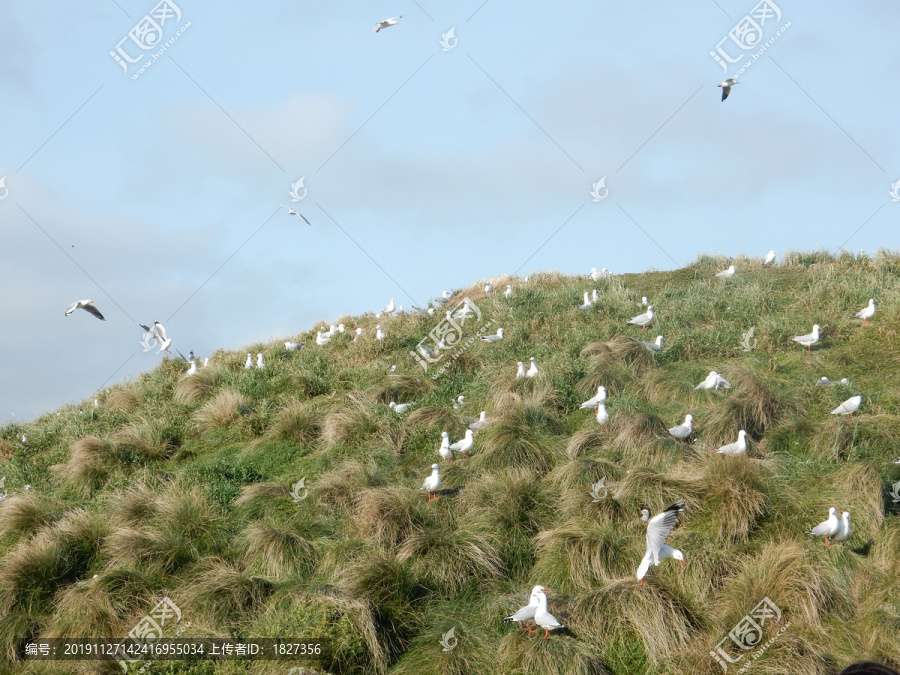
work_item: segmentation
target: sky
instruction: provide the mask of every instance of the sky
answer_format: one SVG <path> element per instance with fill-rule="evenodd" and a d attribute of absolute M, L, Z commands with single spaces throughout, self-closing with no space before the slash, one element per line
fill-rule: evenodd
<path fill-rule="evenodd" d="M 97 0 L 60 6 L 0 0 L 0 277 L 5 307 L 0 342 L 0 423 L 26 421 L 148 371 L 163 357 L 142 351 L 140 323 L 162 321 L 179 352 L 203 354 L 292 336 L 340 316 L 380 310 L 391 299 L 407 307 L 487 278 L 549 270 L 579 275 L 604 266 L 617 273 L 680 268 L 702 254 L 763 256 L 769 250 L 897 249 L 900 181 L 900 95 L 895 88 L 900 4 L 865 0 L 846 5 L 730 0 L 654 4 L 574 0 L 557 7 L 529 0 L 283 2 Z M 78 299 L 94 299 L 105 323 L 80 310 L 65 318 L 64 308 Z M 739 83 L 723 103 L 718 83 L 740 71 Z M 377 21 L 399 16 L 398 24 L 374 33 Z M 279 206 L 282 202 L 305 214 L 311 227 Z"/>

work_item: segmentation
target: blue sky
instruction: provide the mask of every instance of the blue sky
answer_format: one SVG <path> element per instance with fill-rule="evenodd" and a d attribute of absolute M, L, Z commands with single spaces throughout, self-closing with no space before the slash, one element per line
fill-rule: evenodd
<path fill-rule="evenodd" d="M 141 60 L 125 72 L 108 53 L 158 4 L 141 0 L 101 0 L 62 7 L 0 0 L 1 173 L 8 191 L 0 203 L 0 275 L 5 293 L 0 421 L 26 420 L 153 367 L 159 357 L 141 352 L 137 322 L 164 321 L 179 350 L 202 353 L 295 335 L 320 321 L 382 308 L 391 297 L 407 306 L 487 277 L 552 269 L 575 274 L 602 267 L 623 273 L 683 266 L 702 253 L 764 255 L 767 250 L 897 248 L 899 205 L 887 194 L 900 175 L 899 100 L 894 86 L 900 5 L 876 1 L 826 7 L 783 1 L 762 28 L 763 43 L 790 24 L 744 74 L 726 102 L 719 101 L 724 71 L 709 54 L 758 3 L 732 0 L 667 3 L 572 2 L 562 7 L 527 1 L 425 2 L 176 2 L 179 12 L 161 26 L 163 43 L 182 31 L 150 68 L 133 79 Z M 305 176 L 306 198 L 293 205 L 314 223 L 310 228 L 278 207 L 299 177 Z M 91 297 L 108 318 L 104 324 L 82 312 L 64 318 L 64 306 Z M 609 196 L 595 203 L 588 191 L 604 175 Z M 374 34 L 376 21 L 401 15 L 400 24 Z M 457 43 L 446 52 L 439 41 L 453 27 Z M 140 49 L 127 39 L 123 49 L 134 57 Z"/>

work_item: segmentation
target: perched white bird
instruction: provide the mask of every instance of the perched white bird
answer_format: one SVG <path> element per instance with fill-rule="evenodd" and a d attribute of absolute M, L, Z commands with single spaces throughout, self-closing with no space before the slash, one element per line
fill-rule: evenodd
<path fill-rule="evenodd" d="M 602 402 L 597 404 L 597 408 L 596 417 L 597 421 L 601 426 L 607 423 L 610 418 L 608 413 L 605 407 L 605 403 Z"/>
<path fill-rule="evenodd" d="M 481 336 L 481 340 L 487 342 L 496 342 L 502 340 L 504 336 L 504 328 L 499 328 L 496 334 L 490 335 L 485 335 Z"/>
<path fill-rule="evenodd" d="M 826 376 L 824 376 L 815 381 L 817 385 L 831 385 L 834 383 Z"/>
<path fill-rule="evenodd" d="M 862 398 L 861 394 L 848 399 L 840 404 L 838 407 L 831 411 L 831 414 L 836 415 L 842 415 L 846 414 L 849 418 L 853 412 L 857 411 L 861 404 Z"/>
<path fill-rule="evenodd" d="M 284 204 L 279 205 L 288 209 L 288 214 L 298 216 L 304 220 L 307 224 L 311 226 L 310 221 L 302 214 L 296 211 L 290 207 Z"/>
<path fill-rule="evenodd" d="M 203 362 L 202 367 L 206 367 L 207 366 L 209 362 L 209 358 L 207 357 L 208 358 L 204 358 Z"/>
<path fill-rule="evenodd" d="M 850 521 L 849 523 L 850 516 L 849 512 L 844 511 L 842 514 L 842 518 L 840 524 L 836 533 L 831 538 L 832 543 L 842 543 L 848 541 L 851 535 Z"/>
<path fill-rule="evenodd" d="M 662 348 L 663 336 L 659 335 L 654 342 L 649 342 L 641 340 L 641 344 L 645 347 L 652 352 L 656 353 L 660 352 Z"/>
<path fill-rule="evenodd" d="M 252 356 L 249 352 L 245 361 L 244 368 L 247 369 L 251 369 L 253 365 L 253 361 Z"/>
<path fill-rule="evenodd" d="M 653 305 L 649 305 L 647 311 L 644 313 L 633 317 L 627 321 L 627 324 L 632 324 L 642 326 L 643 330 L 647 330 L 649 325 L 654 319 Z"/>
<path fill-rule="evenodd" d="M 105 319 L 101 312 L 93 305 L 94 301 L 89 299 L 80 300 L 73 303 L 65 309 L 65 316 L 69 316 L 77 309 L 83 309 L 97 318 L 105 321 Z"/>
<path fill-rule="evenodd" d="M 586 291 L 583 296 L 584 300 L 583 304 L 582 304 L 577 307 L 581 310 L 590 310 L 593 306 L 593 301 L 591 298 L 590 293 Z"/>
<path fill-rule="evenodd" d="M 492 284 L 487 282 L 484 288 L 484 292 L 487 294 L 493 292 L 494 288 Z"/>
<path fill-rule="evenodd" d="M 599 386 L 596 395 L 581 404 L 579 409 L 593 408 L 597 406 L 598 404 L 603 403 L 607 400 L 607 392 L 605 386 Z"/>
<path fill-rule="evenodd" d="M 544 592 L 542 591 L 538 593 L 538 604 L 535 610 L 534 620 L 536 625 L 545 628 L 545 634 L 544 638 L 547 638 L 550 630 L 562 628 L 567 628 L 554 617 L 550 614 L 547 608 L 547 598 Z"/>
<path fill-rule="evenodd" d="M 394 300 L 392 297 L 390 301 L 385 307 L 382 311 L 385 314 L 389 316 L 394 313 L 395 309 L 396 309 Z"/>
<path fill-rule="evenodd" d="M 593 289 L 591 293 L 591 299 L 594 304 L 598 302 L 599 298 L 598 292 L 597 289 Z"/>
<path fill-rule="evenodd" d="M 674 427 L 668 429 L 668 433 L 682 442 L 693 434 L 693 426 L 692 428 L 693 419 L 692 415 L 687 414 L 683 423 Z"/>
<path fill-rule="evenodd" d="M 507 298 L 511 297 L 513 293 L 511 284 L 508 284 L 506 289 L 504 293 L 504 297 Z"/>
<path fill-rule="evenodd" d="M 803 346 L 807 346 L 808 352 L 811 353 L 810 347 L 819 342 L 820 336 L 820 328 L 818 324 L 814 324 L 811 334 L 791 337 L 793 341 L 797 342 Z"/>
<path fill-rule="evenodd" d="M 464 438 L 450 445 L 450 450 L 464 455 L 464 459 L 467 459 L 469 451 L 474 447 L 474 441 L 473 432 L 471 429 L 467 429 Z"/>
<path fill-rule="evenodd" d="M 648 300 L 646 296 L 643 296 L 642 298 L 641 305 L 643 306 L 647 306 L 648 304 Z"/>
<path fill-rule="evenodd" d="M 876 311 L 875 303 L 874 299 L 869 299 L 868 305 L 854 315 L 855 317 L 863 320 L 862 326 L 870 326 L 869 320 L 873 317 Z"/>
<path fill-rule="evenodd" d="M 451 296 L 450 292 L 446 290 L 442 292 L 442 296 L 435 298 L 435 302 L 442 304 L 446 304 L 450 301 Z"/>
<path fill-rule="evenodd" d="M 530 366 L 526 372 L 525 375 L 526 378 L 532 378 L 536 376 L 539 372 L 536 363 L 535 357 L 530 357 L 530 362 L 531 362 Z"/>
<path fill-rule="evenodd" d="M 643 584 L 643 580 L 651 564 L 657 567 L 662 559 L 669 558 L 680 560 L 686 564 L 682 552 L 666 545 L 665 542 L 669 534 L 677 523 L 679 515 L 684 511 L 684 501 L 680 500 L 650 519 L 650 513 L 648 509 L 641 509 L 642 520 L 648 523 L 646 537 L 647 548 L 636 574 L 638 580 Z"/>
<path fill-rule="evenodd" d="M 516 363 L 518 368 L 516 375 L 516 379 L 524 378 L 526 373 L 525 370 L 523 362 L 520 361 Z"/>
<path fill-rule="evenodd" d="M 815 536 L 823 536 L 827 547 L 831 545 L 829 538 L 837 533 L 840 526 L 840 522 L 836 514 L 836 509 L 833 507 L 829 507 L 829 517 L 818 525 L 806 533 Z"/>
<path fill-rule="evenodd" d="M 337 326 L 337 332 L 338 332 L 342 334 L 344 333 L 346 329 L 344 324 L 342 323 Z M 402 304 L 400 308 L 402 311 Z"/>
<path fill-rule="evenodd" d="M 530 622 L 534 617 L 539 601 L 538 597 L 540 593 L 545 593 L 548 589 L 539 585 L 533 587 L 528 605 L 521 608 L 514 613 L 502 619 L 504 623 L 511 622 L 526 622 L 526 627 L 523 632 L 530 631 Z"/>
<path fill-rule="evenodd" d="M 481 411 L 480 414 L 479 419 L 468 426 L 468 428 L 474 432 L 476 432 L 484 428 L 488 423 L 486 419 L 486 411 Z"/>
<path fill-rule="evenodd" d="M 721 277 L 721 278 L 734 276 L 736 272 L 735 265 L 730 265 L 727 269 L 716 273 L 715 277 Z"/>
<path fill-rule="evenodd" d="M 396 25 L 400 22 L 397 20 L 404 17 L 401 15 L 395 18 L 389 18 L 381 21 L 377 23 L 375 28 L 373 29 L 376 33 L 385 28 Z"/>
<path fill-rule="evenodd" d="M 303 344 L 289 341 L 284 342 L 285 348 L 289 351 L 298 351 L 303 348 Z"/>
<path fill-rule="evenodd" d="M 745 454 L 747 449 L 746 436 L 745 430 L 740 430 L 737 441 L 720 447 L 715 451 L 720 454 L 731 455 Z"/>
<path fill-rule="evenodd" d="M 185 375 L 187 377 L 194 375 L 197 371 L 198 369 L 196 364 L 194 360 L 190 360 L 189 362 L 190 366 L 188 370 Z"/>
<path fill-rule="evenodd" d="M 450 446 L 449 435 L 446 431 L 441 433 L 442 441 L 439 450 L 439 454 L 443 460 L 451 461 L 454 457 L 454 453 Z"/>
<path fill-rule="evenodd" d="M 714 390 L 731 388 L 732 384 L 715 371 L 711 371 L 704 381 L 697 385 L 694 389 L 697 390 Z"/>
<path fill-rule="evenodd" d="M 259 369 L 263 369 L 265 366 L 263 355 L 262 353 L 258 353 L 256 357 L 256 368 Z"/>
<path fill-rule="evenodd" d="M 769 265 L 773 263 L 776 257 L 775 250 L 770 250 L 766 255 L 763 261 L 763 265 Z"/>
<path fill-rule="evenodd" d="M 389 402 L 389 407 L 399 414 L 402 414 L 409 410 L 416 402 L 404 403 L 399 404 L 393 401 Z"/>
<path fill-rule="evenodd" d="M 596 268 L 591 268 L 591 271 L 588 277 L 595 281 L 599 280 L 600 276 L 600 275 Z"/>
<path fill-rule="evenodd" d="M 321 330 L 317 331 L 316 342 L 319 345 L 324 345 L 330 342 L 331 338 L 330 336 L 326 334 L 325 334 Z"/>
<path fill-rule="evenodd" d="M 376 325 L 376 339 L 380 341 L 384 339 L 385 335 L 385 334 L 380 325 Z"/>
<path fill-rule="evenodd" d="M 354 334 L 353 341 L 355 341 L 361 336 L 363 332 L 361 327 L 357 327 L 353 332 Z"/>
<path fill-rule="evenodd" d="M 722 96 L 721 101 L 724 102 L 729 95 L 732 87 L 740 83 L 736 77 L 732 77 L 725 80 L 717 85 L 718 87 L 722 87 Z"/>
<path fill-rule="evenodd" d="M 429 496 L 428 501 L 432 501 L 438 499 L 437 491 L 441 486 L 441 481 L 438 464 L 431 464 L 432 474 L 425 479 L 421 488 L 419 489 L 427 491 Z"/>

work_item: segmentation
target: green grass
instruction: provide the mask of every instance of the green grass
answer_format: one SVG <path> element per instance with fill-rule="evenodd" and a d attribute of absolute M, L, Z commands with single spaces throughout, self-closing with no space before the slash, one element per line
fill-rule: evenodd
<path fill-rule="evenodd" d="M 730 261 L 705 255 L 681 270 L 630 274 L 598 282 L 552 273 L 493 281 L 497 289 L 513 283 L 513 298 L 483 294 L 483 281 L 456 292 L 454 302 L 468 295 L 505 339 L 493 344 L 474 341 L 439 376 L 422 370 L 408 353 L 439 321 L 419 315 L 381 319 L 389 338 L 375 342 L 373 316 L 341 318 L 366 332 L 356 343 L 346 334 L 319 348 L 314 330 L 232 352 L 219 351 L 193 378 L 184 378 L 185 364 L 172 360 L 87 402 L 0 429 L 0 471 L 10 495 L 0 505 L 0 670 L 20 669 L 24 641 L 32 636 L 121 637 L 165 594 L 174 599 L 196 635 L 330 638 L 334 652 L 327 662 L 305 664 L 312 673 L 480 674 L 721 673 L 709 652 L 765 596 L 776 602 L 792 625 L 752 667 L 756 673 L 831 673 L 856 660 L 873 659 L 900 667 L 900 506 L 889 496 L 900 470 L 891 460 L 900 455 L 900 256 L 882 251 L 874 259 L 793 252 L 772 269 L 742 257 L 731 280 L 712 277 Z M 633 577 L 646 545 L 640 508 L 658 510 L 682 498 L 687 508 L 669 543 L 685 552 L 686 566 L 667 559 L 640 583 Z M 571 628 L 544 641 L 500 621 L 522 604 L 535 583 L 550 587 L 550 610 Z M 437 457 L 441 431 L 457 441 L 482 409 L 489 416 L 468 461 L 442 462 L 441 497 L 430 503 L 419 488 Z M 284 673 L 297 663 L 157 663 L 155 671 L 170 673 Z M 827 547 L 803 533 L 824 518 L 830 505 L 851 513 L 854 534 L 848 545 Z M 577 406 L 605 385 L 611 421 L 599 428 L 592 412 Z M 646 294 L 658 314 L 651 331 L 625 325 Z M 675 443 L 665 431 L 689 413 L 696 419 L 695 443 Z M 748 456 L 723 458 L 713 451 L 747 430 Z M 823 341 L 809 355 L 789 338 L 820 324 Z M 711 369 L 735 384 L 728 392 L 693 391 Z M 858 392 L 864 405 L 852 418 L 833 418 L 828 411 Z M 872 328 L 862 328 L 852 316 L 872 296 L 879 306 Z M 515 363 L 535 356 L 541 373 L 532 380 L 515 380 Z M 593 312 L 578 311 L 582 293 L 596 287 L 603 299 Z M 243 370 L 246 351 L 265 354 L 266 369 Z M 664 335 L 664 351 L 654 355 L 638 343 Z M 33 672 L 72 673 L 67 664 L 50 662 Z M 416 401 L 412 412 L 397 416 L 387 403 Z M 459 644 L 445 653 L 439 642 L 452 627 Z M 601 477 L 608 488 L 598 502 L 588 492 Z M 300 353 L 283 350 L 285 338 L 308 344 Z M 743 351 L 742 336 L 754 327 L 753 350 Z M 851 385 L 815 386 L 822 375 Z M 304 478 L 303 499 L 290 492 Z"/>

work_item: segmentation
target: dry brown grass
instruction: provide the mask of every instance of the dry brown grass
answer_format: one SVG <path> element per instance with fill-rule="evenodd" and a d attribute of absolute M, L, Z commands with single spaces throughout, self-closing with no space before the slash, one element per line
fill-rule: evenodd
<path fill-rule="evenodd" d="M 63 514 L 63 508 L 61 504 L 49 496 L 32 491 L 27 491 L 7 497 L 0 504 L 0 536 L 14 535 L 19 537 L 33 534 L 42 528 L 56 521 Z"/>
<path fill-rule="evenodd" d="M 193 376 L 180 379 L 175 386 L 174 393 L 175 400 L 184 403 L 195 403 L 207 398 L 213 394 L 220 384 L 224 381 L 225 372 L 220 366 L 208 366 L 199 369 Z"/>
<path fill-rule="evenodd" d="M 251 574 L 237 564 L 220 557 L 212 557 L 203 559 L 193 576 L 187 590 L 187 603 L 189 608 L 207 619 L 212 625 L 233 629 L 246 624 L 261 607 L 274 590 L 272 581 L 264 577 Z"/>
<path fill-rule="evenodd" d="M 145 418 L 141 418 L 129 423 L 116 432 L 112 439 L 117 454 L 121 457 L 126 458 L 133 457 L 139 460 L 154 460 L 166 458 L 174 449 L 170 439 L 161 420 Z"/>
<path fill-rule="evenodd" d="M 433 383 L 420 378 L 401 374 L 389 374 L 373 390 L 375 400 L 387 405 L 392 401 L 399 403 L 408 403 L 418 399 L 434 388 Z"/>
<path fill-rule="evenodd" d="M 313 568 L 316 558 L 315 546 L 292 526 L 272 520 L 264 520 L 250 523 L 243 532 L 240 539 L 244 552 L 243 556 L 249 568 L 259 570 L 262 574 L 277 578 L 293 574 L 302 574 Z"/>
<path fill-rule="evenodd" d="M 587 344 L 581 351 L 582 356 L 588 357 L 585 378 L 581 381 L 588 391 L 596 391 L 598 386 L 604 386 L 613 393 L 621 392 L 626 384 L 641 376 L 647 371 L 658 366 L 653 354 L 642 345 L 638 339 L 619 335 L 606 342 L 595 342 Z"/>
<path fill-rule="evenodd" d="M 112 443 L 97 436 L 88 436 L 76 441 L 72 446 L 68 463 L 50 466 L 50 470 L 71 486 L 81 489 L 90 489 L 98 487 L 106 476 L 108 471 L 108 464 L 116 455 L 115 447 Z"/>
<path fill-rule="evenodd" d="M 319 435 L 320 428 L 317 415 L 311 406 L 301 401 L 291 401 L 277 412 L 273 421 L 266 434 L 268 438 L 290 441 L 300 445 L 309 444 Z"/>
<path fill-rule="evenodd" d="M 381 485 L 382 483 L 375 468 L 368 466 L 357 460 L 348 460 L 338 466 L 333 470 L 316 481 L 311 489 L 317 497 L 319 503 L 330 506 L 349 507 L 354 503 L 358 494 L 363 490 Z"/>
<path fill-rule="evenodd" d="M 103 407 L 112 411 L 122 413 L 132 413 L 139 409 L 143 398 L 139 394 L 143 392 L 137 385 L 121 385 L 110 390 L 105 397 L 103 403 Z"/>
<path fill-rule="evenodd" d="M 373 545 L 385 549 L 391 549 L 401 544 L 417 529 L 433 524 L 430 512 L 420 493 L 401 487 L 393 486 L 363 489 L 356 494 L 354 511 L 351 515 L 351 522 L 355 532 Z"/>
<path fill-rule="evenodd" d="M 727 438 L 734 437 L 739 429 L 743 429 L 752 437 L 758 438 L 764 435 L 766 431 L 791 418 L 806 417 L 806 410 L 796 402 L 795 396 L 784 386 L 767 382 L 754 372 L 748 369 L 735 369 L 732 381 L 735 390 L 713 408 L 705 420 L 704 432 L 716 438 Z"/>
<path fill-rule="evenodd" d="M 328 447 L 343 443 L 352 443 L 361 441 L 367 435 L 377 433 L 378 425 L 374 418 L 367 408 L 361 403 L 352 402 L 348 404 L 336 407 L 326 414 L 319 440 Z"/>
<path fill-rule="evenodd" d="M 193 418 L 197 428 L 201 433 L 215 429 L 231 427 L 239 422 L 250 410 L 250 400 L 240 393 L 233 391 L 222 391 L 198 409 Z"/>

